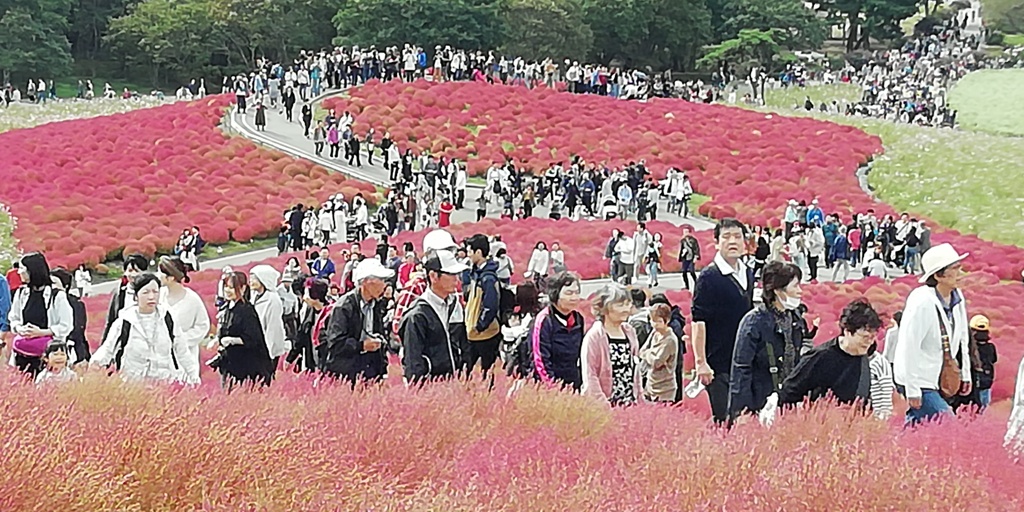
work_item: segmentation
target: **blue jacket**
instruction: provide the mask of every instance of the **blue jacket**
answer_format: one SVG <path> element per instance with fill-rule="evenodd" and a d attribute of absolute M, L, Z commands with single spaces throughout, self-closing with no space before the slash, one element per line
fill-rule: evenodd
<path fill-rule="evenodd" d="M 580 356 L 584 332 L 584 320 L 581 314 L 574 311 L 569 315 L 574 325 L 570 328 L 561 322 L 550 307 L 539 312 L 530 336 L 535 378 L 545 383 L 571 386 L 578 391 L 582 384 L 582 376 L 580 364 Z"/>
<path fill-rule="evenodd" d="M 768 397 L 778 391 L 773 381 L 767 346 L 772 345 L 779 385 L 787 378 L 782 360 L 785 354 L 785 337 L 776 317 L 777 313 L 764 306 L 759 306 L 746 314 L 741 321 L 737 333 L 730 375 L 729 398 L 729 407 L 730 417 L 734 418 L 744 412 L 758 412 L 764 407 Z M 791 334 L 790 338 L 795 358 L 790 369 L 794 368 L 799 361 L 804 335 L 804 323 L 796 314 L 786 311 L 785 314 Z"/>
<path fill-rule="evenodd" d="M 849 252 L 849 242 L 845 236 L 836 236 L 831 249 L 830 254 L 833 260 L 846 260 L 850 258 Z"/>
<path fill-rule="evenodd" d="M 10 332 L 10 326 L 8 318 L 11 307 L 11 294 L 8 282 L 4 276 L 0 275 L 0 332 Z"/>
<path fill-rule="evenodd" d="M 827 223 L 823 225 L 823 233 L 826 245 L 830 246 L 833 244 L 836 237 L 838 233 L 838 225 L 831 223 Z"/>
<path fill-rule="evenodd" d="M 823 212 L 820 207 L 809 208 L 806 215 L 806 224 L 812 225 L 816 221 L 820 224 L 824 224 L 824 217 Z"/>
<path fill-rule="evenodd" d="M 489 259 L 482 268 L 474 265 L 469 272 L 470 287 L 465 288 L 467 298 L 473 286 L 482 288 L 482 305 L 480 315 L 475 326 L 477 331 L 485 331 L 498 316 L 500 309 L 500 295 L 498 289 L 498 279 L 496 274 L 498 265 L 496 261 Z"/>

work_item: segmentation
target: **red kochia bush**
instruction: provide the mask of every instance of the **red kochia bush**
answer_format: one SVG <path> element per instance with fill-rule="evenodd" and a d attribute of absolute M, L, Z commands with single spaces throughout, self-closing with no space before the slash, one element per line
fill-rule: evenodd
<path fill-rule="evenodd" d="M 882 149 L 881 140 L 851 127 L 805 118 L 792 118 L 717 105 L 698 104 L 676 99 L 655 99 L 642 104 L 593 95 L 560 94 L 552 90 L 471 83 L 432 84 L 427 81 L 372 83 L 352 91 L 348 98 L 332 98 L 324 103 L 329 108 L 352 111 L 358 123 L 366 123 L 380 132 L 389 130 L 401 149 L 427 150 L 436 155 L 466 159 L 471 173 L 480 174 L 493 163 L 513 159 L 517 165 L 539 173 L 556 161 L 567 162 L 571 155 L 578 155 L 588 162 L 613 167 L 644 159 L 657 179 L 673 166 L 689 172 L 698 191 L 713 198 L 699 212 L 717 218 L 736 216 L 749 224 L 780 226 L 787 199 L 819 199 L 824 211 L 840 213 L 845 220 L 872 207 L 878 216 L 900 213 L 862 192 L 854 171 Z M 933 242 L 950 241 L 962 252 L 967 251 L 979 256 L 965 263 L 969 269 L 991 271 L 1002 279 L 1019 279 L 1024 251 L 938 227 L 932 222 Z"/>
<path fill-rule="evenodd" d="M 184 227 L 201 225 L 208 241 L 216 243 L 275 234 L 284 210 L 298 202 L 311 204 L 339 191 L 361 191 L 372 204 L 379 200 L 372 185 L 333 173 L 313 164 L 259 148 L 246 139 L 227 137 L 218 128 L 227 97 L 212 97 L 198 102 L 180 103 L 103 117 L 54 123 L 31 129 L 11 131 L 0 135 L 0 195 L 20 221 L 15 232 L 25 251 L 44 250 L 52 265 L 97 264 L 118 248 L 149 254 L 172 248 Z M 97 246 L 99 250 L 81 251 L 85 244 Z M 230 235 L 233 229 L 242 229 L 236 238 Z"/>
<path fill-rule="evenodd" d="M 210 511 L 463 510 L 769 510 L 808 511 L 832 510 L 840 502 L 846 510 L 905 510 L 944 511 L 955 505 L 988 511 L 1020 510 L 1024 499 L 1020 469 L 1000 447 L 1004 424 L 999 420 L 953 421 L 915 431 L 856 415 L 845 409 L 820 406 L 783 415 L 770 430 L 751 423 L 726 432 L 714 429 L 705 415 L 692 412 L 688 403 L 678 408 L 643 405 L 614 411 L 585 397 L 528 386 L 507 399 L 508 381 L 499 377 L 491 393 L 479 382 L 436 383 L 419 390 L 407 389 L 394 374 L 381 387 L 352 392 L 347 386 L 313 385 L 305 378 L 283 373 L 268 391 L 227 395 L 212 381 L 194 390 L 126 385 L 93 373 L 79 385 L 35 387 L 15 385 L 13 373 L 5 373 L 0 382 L 8 391 L 0 400 L 0 421 L 5 427 L 4 457 L 0 458 L 0 510 L 206 510 Z"/>

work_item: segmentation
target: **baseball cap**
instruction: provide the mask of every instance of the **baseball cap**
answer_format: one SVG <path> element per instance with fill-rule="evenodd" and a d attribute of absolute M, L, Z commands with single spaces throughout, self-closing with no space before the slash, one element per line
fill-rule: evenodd
<path fill-rule="evenodd" d="M 389 279 L 394 276 L 394 271 L 386 267 L 376 258 L 367 258 L 358 263 L 353 271 L 353 281 L 357 283 L 368 278 Z"/>
<path fill-rule="evenodd" d="M 423 252 L 427 252 L 446 249 L 451 249 L 458 246 L 451 234 L 446 231 L 441 229 L 437 229 L 424 236 L 423 243 Z"/>
<path fill-rule="evenodd" d="M 975 315 L 970 319 L 969 326 L 974 329 L 980 331 L 989 331 L 990 321 L 986 316 L 982 315 Z"/>
<path fill-rule="evenodd" d="M 459 274 L 468 269 L 468 266 L 459 262 L 452 251 L 445 249 L 435 251 L 435 253 L 423 263 L 426 270 L 431 270 L 447 274 Z"/>

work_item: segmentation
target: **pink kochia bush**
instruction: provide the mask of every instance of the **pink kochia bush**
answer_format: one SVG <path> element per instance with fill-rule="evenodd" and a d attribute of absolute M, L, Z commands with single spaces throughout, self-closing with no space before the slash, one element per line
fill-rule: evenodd
<path fill-rule="evenodd" d="M 717 105 L 697 104 L 675 99 L 655 99 L 643 104 L 590 95 L 569 95 L 545 88 L 531 89 L 474 83 L 374 82 L 352 91 L 349 97 L 326 100 L 326 108 L 351 111 L 359 124 L 390 133 L 401 149 L 428 150 L 434 154 L 468 161 L 470 173 L 481 174 L 490 164 L 511 158 L 519 165 L 539 173 L 553 162 L 566 162 L 576 154 L 588 162 L 613 167 L 644 159 L 656 178 L 662 178 L 670 166 L 688 171 L 697 190 L 713 199 L 700 207 L 700 213 L 717 218 L 736 217 L 750 224 L 779 227 L 787 199 L 819 200 L 824 211 L 840 213 L 847 222 L 852 214 L 874 209 L 879 218 L 886 214 L 899 215 L 892 207 L 875 201 L 860 189 L 855 173 L 858 167 L 883 150 L 881 140 L 852 127 L 805 118 L 792 118 Z M 969 268 L 993 272 L 1002 279 L 1020 279 L 1024 250 L 937 227 L 933 221 L 933 243 L 951 242 L 960 250 L 978 255 L 964 264 Z"/>
<path fill-rule="evenodd" d="M 901 510 L 944 511 L 960 507 L 988 511 L 1019 511 L 1024 504 L 1021 468 L 1000 448 L 1004 423 L 995 419 L 957 420 L 911 432 L 840 408 L 820 406 L 783 415 L 770 430 L 750 423 L 726 432 L 713 429 L 704 415 L 687 409 L 644 405 L 616 411 L 582 397 L 528 386 L 507 399 L 508 381 L 500 377 L 491 393 L 481 383 L 448 382 L 409 391 L 394 377 L 378 388 L 355 391 L 332 385 L 314 387 L 307 378 L 283 374 L 267 392 L 225 394 L 212 382 L 195 389 L 131 386 L 91 373 L 84 382 L 60 387 L 17 386 L 11 373 L 0 377 L 6 392 L 0 400 L 0 421 L 6 427 L 0 469 L 0 510 L 11 512 L 43 510 L 268 511 L 400 510 L 405 511 L 646 510 L 830 511 L 840 502 L 844 510 Z"/>
<path fill-rule="evenodd" d="M 15 233 L 25 251 L 45 250 L 51 265 L 99 264 L 122 246 L 129 252 L 151 253 L 171 250 L 183 228 L 198 224 L 207 240 L 216 244 L 275 235 L 282 220 L 282 211 L 297 203 L 312 204 L 340 191 L 349 197 L 360 191 L 372 204 L 378 200 L 374 187 L 277 152 L 261 149 L 245 139 L 225 136 L 218 128 L 227 97 L 213 97 L 197 102 L 175 104 L 97 118 L 61 122 L 0 134 L 0 195 L 20 220 Z"/>

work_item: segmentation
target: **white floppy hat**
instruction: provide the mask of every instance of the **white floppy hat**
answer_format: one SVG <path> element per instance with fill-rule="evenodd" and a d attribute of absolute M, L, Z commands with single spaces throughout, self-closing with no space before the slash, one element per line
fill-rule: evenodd
<path fill-rule="evenodd" d="M 378 258 L 367 258 L 358 263 L 352 272 L 353 281 L 358 283 L 368 278 L 389 279 L 394 276 L 394 271 L 384 266 Z"/>
<path fill-rule="evenodd" d="M 920 283 L 925 283 L 927 279 L 939 271 L 966 258 L 970 253 L 959 254 L 949 243 L 944 243 L 933 247 L 924 253 L 921 261 L 924 273 L 919 280 Z"/>
<path fill-rule="evenodd" d="M 436 229 L 424 236 L 423 243 L 423 249 L 424 253 L 438 250 L 454 248 L 458 246 L 451 234 L 442 229 Z"/>

